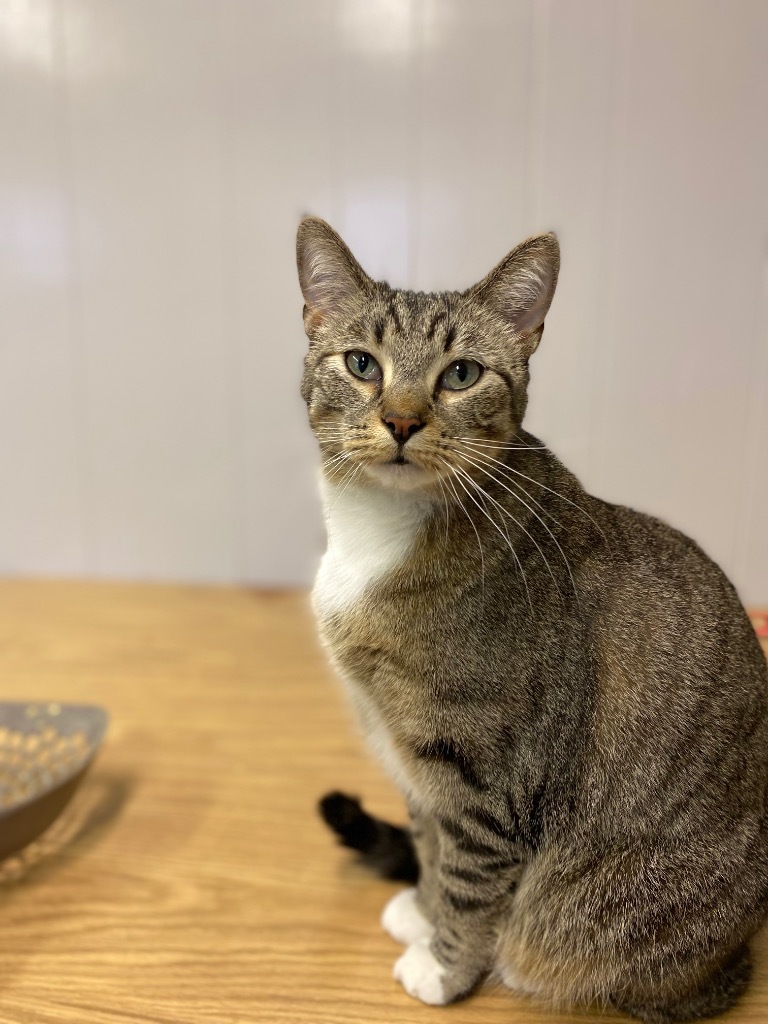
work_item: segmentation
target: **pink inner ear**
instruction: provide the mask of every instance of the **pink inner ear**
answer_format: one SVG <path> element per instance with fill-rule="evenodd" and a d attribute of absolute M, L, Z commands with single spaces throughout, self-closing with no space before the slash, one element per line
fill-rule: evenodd
<path fill-rule="evenodd" d="M 534 332 L 542 325 L 549 307 L 548 287 L 544 290 L 539 292 L 533 303 L 528 306 L 515 303 L 515 296 L 509 296 L 510 305 L 509 318 L 514 325 L 517 332 L 524 335 Z"/>
<path fill-rule="evenodd" d="M 309 305 L 314 309 L 321 309 L 333 303 L 335 289 L 332 276 L 322 271 L 316 262 L 309 261 L 310 265 L 305 290 L 305 296 Z"/>
<path fill-rule="evenodd" d="M 350 270 L 337 260 L 330 259 L 327 255 L 316 253 L 306 253 L 303 260 L 303 290 L 306 303 L 322 320 L 323 314 L 331 314 L 337 310 L 360 289 Z"/>
<path fill-rule="evenodd" d="M 516 334 L 522 338 L 541 334 L 541 329 L 553 298 L 559 270 L 559 246 L 556 238 L 552 233 L 529 239 L 510 252 L 473 290 L 479 299 L 490 306 L 512 326 Z"/>

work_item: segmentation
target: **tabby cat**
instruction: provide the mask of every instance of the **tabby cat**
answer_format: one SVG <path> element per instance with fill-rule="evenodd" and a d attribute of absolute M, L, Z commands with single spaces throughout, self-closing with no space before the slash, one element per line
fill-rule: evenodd
<path fill-rule="evenodd" d="M 552 233 L 531 238 L 514 249 L 480 283 L 466 291 L 427 294 L 396 290 L 367 276 L 338 235 L 321 219 L 305 218 L 298 229 L 297 258 L 309 346 L 301 389 L 323 457 L 322 486 L 329 542 L 312 595 L 320 632 L 372 747 L 405 795 L 411 820 L 408 832 L 369 818 L 355 801 L 335 793 L 323 803 L 323 812 L 347 844 L 368 852 L 386 875 L 419 880 L 385 907 L 382 926 L 405 947 L 393 973 L 410 995 L 433 1005 L 464 997 L 491 972 L 516 991 L 562 1005 L 593 1004 L 619 1008 L 647 1022 L 681 1021 L 718 1014 L 734 1002 L 750 979 L 749 939 L 763 920 L 768 892 L 766 789 L 768 752 L 767 673 L 762 651 L 732 585 L 692 540 L 654 518 L 592 497 L 541 442 L 523 429 L 531 356 L 539 343 L 559 272 L 559 245 Z"/>

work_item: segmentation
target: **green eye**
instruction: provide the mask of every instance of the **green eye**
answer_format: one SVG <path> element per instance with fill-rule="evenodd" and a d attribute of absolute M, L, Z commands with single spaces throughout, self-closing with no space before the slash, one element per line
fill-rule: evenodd
<path fill-rule="evenodd" d="M 346 365 L 353 375 L 363 380 L 376 382 L 382 380 L 382 372 L 377 362 L 370 354 L 360 351 L 351 351 L 346 354 Z"/>
<path fill-rule="evenodd" d="M 444 371 L 440 383 L 443 388 L 449 390 L 462 390 L 471 387 L 481 377 L 482 367 L 477 362 L 470 360 L 460 360 L 453 363 Z"/>

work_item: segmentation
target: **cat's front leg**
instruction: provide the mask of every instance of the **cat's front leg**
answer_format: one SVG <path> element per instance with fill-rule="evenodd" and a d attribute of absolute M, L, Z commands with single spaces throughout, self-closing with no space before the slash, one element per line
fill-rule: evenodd
<path fill-rule="evenodd" d="M 435 930 L 432 922 L 436 912 L 439 854 L 437 825 L 433 818 L 410 806 L 410 834 L 415 847 L 419 868 L 418 886 L 400 892 L 386 903 L 381 920 L 382 928 L 395 940 L 405 945 L 410 945 L 422 939 L 430 940 Z"/>
<path fill-rule="evenodd" d="M 422 904 L 419 903 L 418 890 L 414 887 L 403 890 L 389 900 L 384 909 L 381 919 L 382 928 L 396 941 L 408 946 L 421 940 L 430 940 L 435 931 L 434 927 L 426 915 Z"/>
<path fill-rule="evenodd" d="M 501 823 L 497 834 L 479 836 L 476 826 L 445 820 L 439 823 L 439 853 L 434 880 L 435 886 L 431 916 L 432 931 L 415 939 L 395 964 L 394 976 L 411 996 L 431 1005 L 443 1005 L 467 995 L 491 969 L 499 920 L 509 909 L 516 882 L 522 868 L 507 840 L 500 839 Z M 491 815 L 483 811 L 479 819 L 490 823 Z"/>
<path fill-rule="evenodd" d="M 493 922 L 489 920 L 485 919 L 473 922 L 471 935 L 465 927 L 461 935 L 457 929 L 442 927 L 434 929 L 431 937 L 423 937 L 410 944 L 394 966 L 393 975 L 409 995 L 429 1005 L 444 1005 L 468 995 L 490 970 L 496 932 L 494 915 Z"/>

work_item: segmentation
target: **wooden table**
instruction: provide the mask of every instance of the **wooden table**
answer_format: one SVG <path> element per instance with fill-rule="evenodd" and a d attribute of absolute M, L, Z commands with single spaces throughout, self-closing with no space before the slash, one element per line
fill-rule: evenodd
<path fill-rule="evenodd" d="M 398 820 L 404 816 L 400 799 L 363 751 L 339 690 L 319 650 L 305 596 L 229 589 L 0 581 L 0 682 L 3 699 L 93 702 L 107 707 L 113 719 L 104 749 L 65 818 L 45 843 L 2 867 L 2 920 L 0 924 L 0 1024 L 98 1024 L 102 1022 L 360 1024 L 383 1021 L 413 1024 L 492 1024 L 594 1020 L 592 1015 L 550 1013 L 505 991 L 485 991 L 459 1006 L 435 1009 L 412 1002 L 390 977 L 398 947 L 377 927 L 380 909 L 394 888 L 372 878 L 335 844 L 315 814 L 316 797 L 337 785 L 363 795 L 371 809 Z M 759 938 L 755 984 L 729 1021 L 768 1021 L 768 950 Z"/>

